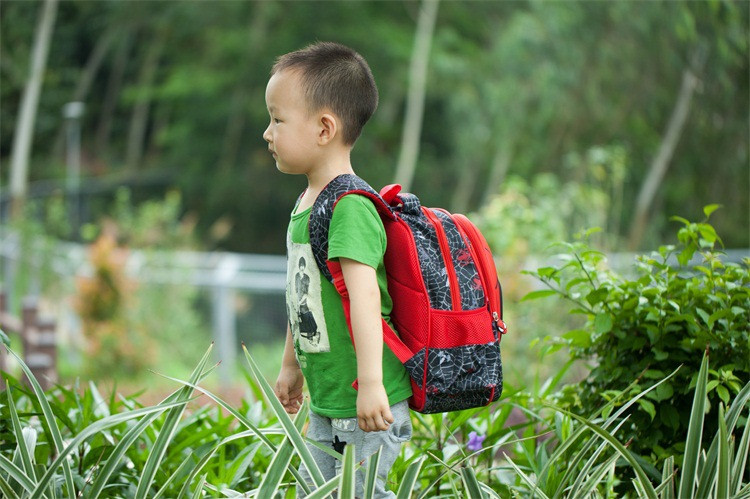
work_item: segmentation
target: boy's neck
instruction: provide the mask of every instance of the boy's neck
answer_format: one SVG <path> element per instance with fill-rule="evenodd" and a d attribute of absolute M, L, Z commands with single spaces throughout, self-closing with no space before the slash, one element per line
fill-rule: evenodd
<path fill-rule="evenodd" d="M 336 177 L 343 174 L 354 174 L 350 159 L 349 150 L 344 154 L 340 154 L 330 158 L 306 174 L 308 181 L 308 190 L 317 194 Z"/>

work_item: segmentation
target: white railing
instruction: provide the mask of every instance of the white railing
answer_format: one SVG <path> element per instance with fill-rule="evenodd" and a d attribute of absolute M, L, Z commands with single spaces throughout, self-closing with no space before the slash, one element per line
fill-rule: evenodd
<path fill-rule="evenodd" d="M 128 250 L 126 254 L 125 271 L 128 277 L 139 283 L 156 284 L 180 284 L 207 289 L 211 294 L 212 331 L 218 355 L 222 362 L 218 368 L 223 381 L 231 377 L 238 348 L 237 335 L 237 294 L 240 292 L 278 296 L 279 306 L 283 311 L 283 296 L 286 280 L 286 260 L 285 256 L 243 254 L 226 252 L 158 251 Z M 41 241 L 30 250 L 35 254 L 42 255 L 49 259 L 49 268 L 63 279 L 72 281 L 78 277 L 89 277 L 94 274 L 88 256 L 88 246 L 58 241 L 46 249 Z M 11 292 L 18 262 L 24 249 L 18 234 L 5 230 L 0 237 L 0 258 L 2 262 L 2 284 Z M 70 317 L 66 322 L 76 330 L 71 333 L 81 338 L 80 323 L 74 311 L 67 307 L 64 313 Z M 36 283 L 32 282 L 32 292 L 39 292 L 38 278 Z M 36 259 L 37 266 L 41 267 L 41 257 Z M 284 324 L 280 323 L 279 330 L 284 331 Z"/>

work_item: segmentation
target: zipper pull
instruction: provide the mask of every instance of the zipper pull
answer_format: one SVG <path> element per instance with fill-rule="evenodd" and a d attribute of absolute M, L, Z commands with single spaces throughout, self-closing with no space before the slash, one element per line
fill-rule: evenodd
<path fill-rule="evenodd" d="M 501 320 L 497 312 L 493 312 L 492 314 L 493 320 L 493 324 L 497 332 L 498 332 L 503 335 L 508 333 L 507 328 L 507 327 L 505 323 Z"/>

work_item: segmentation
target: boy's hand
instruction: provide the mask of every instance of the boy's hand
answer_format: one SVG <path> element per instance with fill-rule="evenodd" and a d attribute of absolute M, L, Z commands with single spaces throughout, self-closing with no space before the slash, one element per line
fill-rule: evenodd
<path fill-rule="evenodd" d="M 357 399 L 357 415 L 359 426 L 364 432 L 380 431 L 385 431 L 395 421 L 390 409 L 386 392 L 382 383 L 374 383 L 372 384 L 359 384 Z"/>
<path fill-rule="evenodd" d="M 302 391 L 304 380 L 302 372 L 298 366 L 282 366 L 274 390 L 275 393 L 285 410 L 289 414 L 296 414 L 298 411 L 303 399 Z"/>

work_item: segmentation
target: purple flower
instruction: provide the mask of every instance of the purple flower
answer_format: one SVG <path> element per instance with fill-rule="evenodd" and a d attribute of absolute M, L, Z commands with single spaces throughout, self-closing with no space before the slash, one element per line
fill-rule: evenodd
<path fill-rule="evenodd" d="M 482 444 L 486 437 L 485 435 L 478 435 L 475 431 L 471 431 L 469 435 L 469 440 L 467 444 L 467 448 L 472 451 L 478 451 L 482 449 Z"/>

